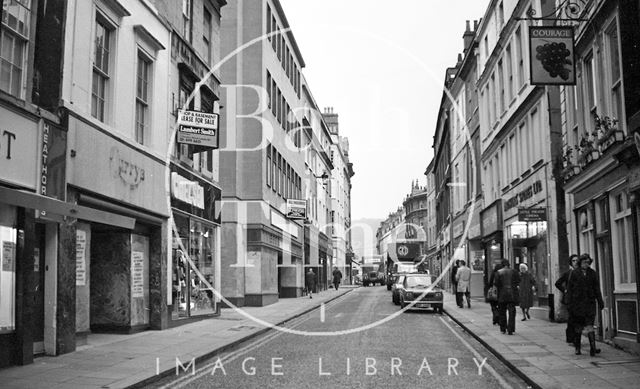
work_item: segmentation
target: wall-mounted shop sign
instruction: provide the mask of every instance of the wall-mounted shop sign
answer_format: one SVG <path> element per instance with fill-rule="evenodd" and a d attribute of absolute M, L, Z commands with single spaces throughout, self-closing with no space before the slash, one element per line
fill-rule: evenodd
<path fill-rule="evenodd" d="M 463 232 L 465 227 L 465 222 L 464 220 L 454 225 L 453 230 L 453 236 L 456 237 L 460 236 Z"/>
<path fill-rule="evenodd" d="M 531 85 L 576 85 L 576 78 L 574 54 L 574 34 L 573 27 L 555 26 L 529 26 L 530 72 Z"/>
<path fill-rule="evenodd" d="M 41 195 L 63 200 L 65 197 L 65 188 L 66 186 L 65 179 L 67 132 L 47 121 L 43 121 L 40 142 L 40 163 L 39 172 L 38 191 Z"/>
<path fill-rule="evenodd" d="M 536 222 L 547 221 L 547 208 L 530 208 L 528 209 L 518 209 L 518 221 L 527 222 Z"/>
<path fill-rule="evenodd" d="M 17 114 L 0 106 L 0 176 L 3 181 L 16 184 L 27 188 L 36 189 L 37 177 L 37 158 L 38 143 L 37 139 L 38 133 L 38 128 L 37 123 L 26 117 Z"/>
<path fill-rule="evenodd" d="M 204 188 L 198 183 L 190 180 L 180 175 L 176 172 L 171 172 L 171 195 L 176 199 L 199 208 L 201 209 L 205 209 Z"/>
<path fill-rule="evenodd" d="M 502 231 L 502 205 L 499 199 L 481 212 L 481 231 L 483 236 L 485 237 L 497 231 Z"/>
<path fill-rule="evenodd" d="M 306 200 L 291 199 L 287 199 L 286 210 L 286 217 L 289 219 L 298 219 L 303 220 L 307 218 L 306 212 L 307 204 Z"/>
<path fill-rule="evenodd" d="M 504 203 L 504 208 L 505 212 L 508 210 L 517 206 L 521 203 L 531 198 L 536 194 L 542 192 L 543 189 L 542 182 L 538 180 L 517 194 L 507 199 Z"/>
<path fill-rule="evenodd" d="M 219 147 L 219 115 L 214 113 L 208 113 L 196 111 L 178 110 L 178 118 L 177 122 L 178 126 L 177 141 L 179 143 L 199 146 L 205 149 L 215 149 Z"/>
<path fill-rule="evenodd" d="M 113 178 L 119 179 L 126 185 L 133 189 L 137 188 L 145 178 L 145 169 L 134 162 L 121 155 L 118 147 L 114 146 L 110 148 L 109 167 Z"/>

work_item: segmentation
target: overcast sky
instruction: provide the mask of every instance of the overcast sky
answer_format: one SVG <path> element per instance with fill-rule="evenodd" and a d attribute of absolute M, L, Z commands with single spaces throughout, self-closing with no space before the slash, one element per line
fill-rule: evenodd
<path fill-rule="evenodd" d="M 355 175 L 352 180 L 352 219 L 371 218 L 384 218 L 402 204 L 403 199 L 410 190 L 412 180 L 419 179 L 422 186 L 425 182 L 424 172 L 433 155 L 432 145 L 437 113 L 441 96 L 445 69 L 455 65 L 458 53 L 464 48 L 462 38 L 466 20 L 479 20 L 483 15 L 489 0 L 281 0 L 284 10 L 307 66 L 303 72 L 320 107 L 332 106 L 339 115 L 341 135 L 349 137 L 350 159 L 354 166 Z"/>

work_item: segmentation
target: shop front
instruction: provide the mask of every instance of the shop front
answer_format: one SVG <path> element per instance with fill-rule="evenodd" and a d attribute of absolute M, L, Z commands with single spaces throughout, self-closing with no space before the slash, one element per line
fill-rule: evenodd
<path fill-rule="evenodd" d="M 485 208 L 480 213 L 480 219 L 484 261 L 484 294 L 486 297 L 486 291 L 490 286 L 489 281 L 492 270 L 503 260 L 503 235 L 502 200 L 496 200 Z"/>
<path fill-rule="evenodd" d="M 467 250 L 468 266 L 472 269 L 471 280 L 471 295 L 474 297 L 480 297 L 484 296 L 484 281 L 485 265 L 481 231 L 480 218 L 481 203 L 477 202 L 473 208 L 473 212 L 469 221 L 469 225 L 467 231 Z"/>
<path fill-rule="evenodd" d="M 171 292 L 170 309 L 172 324 L 176 324 L 177 319 L 220 314 L 220 300 L 216 291 L 220 290 L 220 211 L 219 207 L 221 192 L 220 188 L 186 169 L 171 164 L 171 200 L 173 225 L 171 227 Z"/>
<path fill-rule="evenodd" d="M 587 166 L 581 174 L 573 178 L 566 184 L 566 191 L 571 217 L 572 252 L 587 253 L 595 260 L 593 265 L 599 276 L 605 306 L 599 313 L 598 335 L 613 342 L 624 349 L 639 351 L 640 334 L 638 314 L 638 254 L 640 250 L 638 200 L 640 196 L 640 158 L 633 141 L 615 144 L 598 160 Z"/>
<path fill-rule="evenodd" d="M 166 233 L 168 212 L 164 189 L 165 168 L 162 159 L 132 145 L 71 112 L 69 116 L 69 145 L 67 202 L 80 205 L 96 212 L 103 212 L 105 217 L 87 218 L 79 216 L 72 235 L 60 241 L 62 245 L 71 245 L 75 248 L 73 274 L 67 274 L 65 281 L 59 280 L 65 288 L 73 289 L 75 296 L 70 307 L 63 307 L 73 313 L 74 322 L 64 324 L 74 331 L 74 344 L 81 345 L 90 333 L 101 332 L 129 333 L 152 329 L 167 328 L 166 311 L 166 291 L 163 286 L 167 276 L 166 265 L 167 248 Z"/>
<path fill-rule="evenodd" d="M 536 281 L 536 298 L 534 298 L 534 306 L 548 306 L 549 293 L 554 293 L 549 288 L 550 280 L 549 246 L 550 248 L 548 218 L 547 187 L 543 168 L 533 174 L 506 193 L 503 206 L 505 254 L 513 269 L 518 269 L 519 264 L 523 263 L 527 265 L 530 272 Z"/>

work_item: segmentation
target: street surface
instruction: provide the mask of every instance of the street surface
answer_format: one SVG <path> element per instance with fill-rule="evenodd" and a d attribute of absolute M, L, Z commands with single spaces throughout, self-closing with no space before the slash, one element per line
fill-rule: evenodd
<path fill-rule="evenodd" d="M 361 388 L 379 387 L 400 388 L 431 387 L 472 388 L 527 388 L 526 384 L 517 377 L 471 337 L 466 334 L 447 317 L 432 312 L 409 311 L 383 323 L 371 325 L 401 310 L 391 302 L 391 293 L 384 287 L 378 286 L 358 289 L 321 308 L 288 323 L 286 327 L 296 331 L 329 333 L 349 330 L 365 326 L 370 328 L 352 333 L 321 336 L 294 334 L 273 330 L 226 353 L 195 366 L 195 374 L 187 356 L 179 360 L 186 372 L 179 366 L 180 374 L 156 383 L 153 387 L 216 388 Z"/>

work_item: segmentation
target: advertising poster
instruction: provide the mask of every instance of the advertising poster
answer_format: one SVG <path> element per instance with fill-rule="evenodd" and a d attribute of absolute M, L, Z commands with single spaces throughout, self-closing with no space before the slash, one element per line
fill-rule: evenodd
<path fill-rule="evenodd" d="M 137 251 L 132 251 L 132 265 L 131 269 L 132 275 L 132 298 L 140 298 L 144 297 L 144 279 L 143 275 L 144 267 L 144 256 L 143 252 Z"/>
<path fill-rule="evenodd" d="M 548 26 L 540 27 L 536 26 L 529 27 L 530 71 L 530 79 L 532 85 L 575 85 L 576 81 L 574 53 L 574 32 L 572 27 Z"/>
<path fill-rule="evenodd" d="M 86 252 L 86 232 L 82 230 L 77 230 L 76 233 L 76 286 L 82 286 L 86 285 L 86 262 L 85 258 Z"/>
<path fill-rule="evenodd" d="M 2 271 L 13 272 L 15 268 L 15 243 L 7 241 L 2 241 Z"/>

